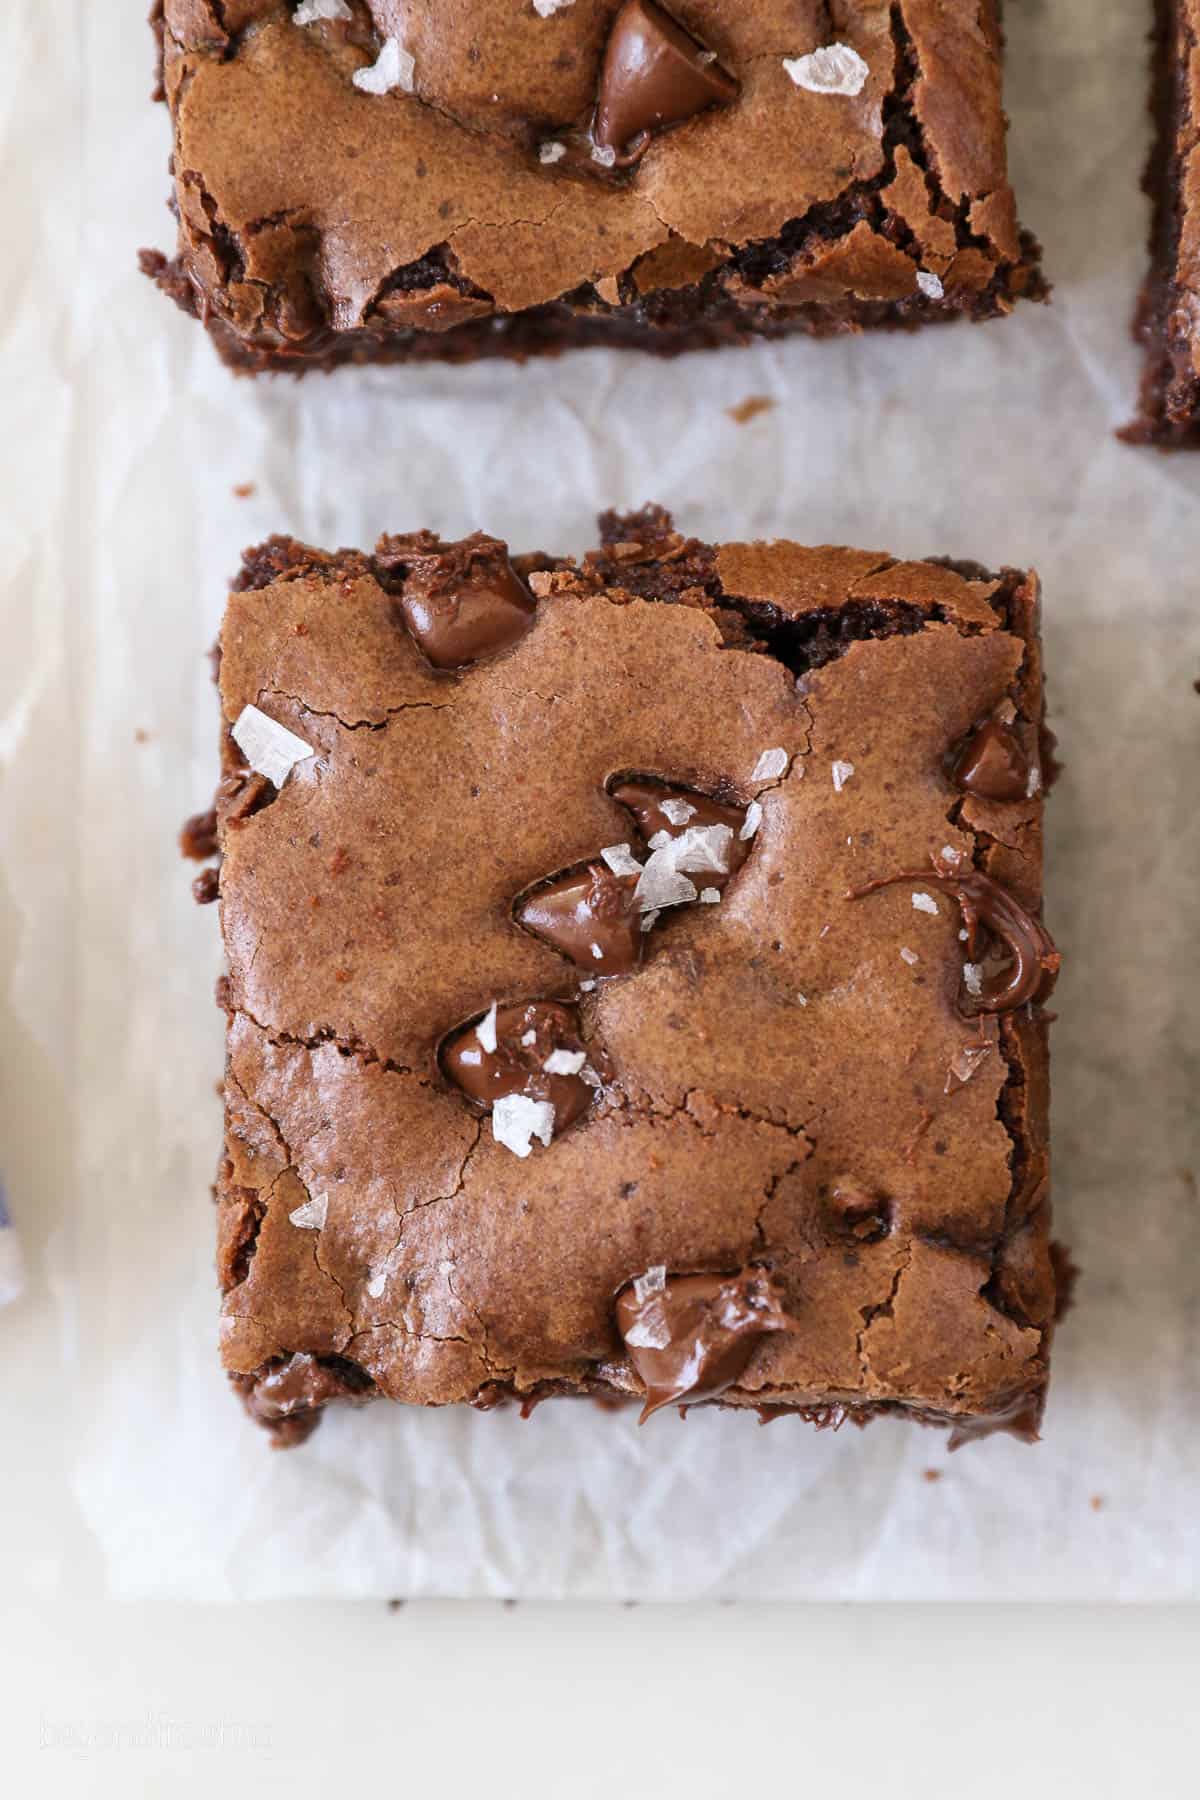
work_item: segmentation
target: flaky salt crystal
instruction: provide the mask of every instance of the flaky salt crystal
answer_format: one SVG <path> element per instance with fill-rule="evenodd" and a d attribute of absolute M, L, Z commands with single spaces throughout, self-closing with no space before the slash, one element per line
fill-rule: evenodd
<path fill-rule="evenodd" d="M 568 1076 L 578 1074 L 582 1069 L 586 1061 L 586 1053 L 582 1051 L 574 1052 L 559 1048 L 553 1051 L 543 1064 L 543 1072 L 552 1075 L 563 1075 Z"/>
<path fill-rule="evenodd" d="M 968 962 L 963 964 L 963 978 L 968 991 L 973 996 L 978 997 L 982 995 L 983 965 Z"/>
<path fill-rule="evenodd" d="M 497 1047 L 497 1017 L 498 1003 L 494 1000 L 490 1009 L 475 1029 L 475 1035 L 483 1049 L 489 1054 L 495 1054 Z"/>
<path fill-rule="evenodd" d="M 562 141 L 546 141 L 539 147 L 539 162 L 544 165 L 553 165 L 565 157 L 566 147 Z"/>
<path fill-rule="evenodd" d="M 852 762 L 838 760 L 833 762 L 831 770 L 833 786 L 836 792 L 840 793 L 846 784 L 855 772 L 855 766 Z"/>
<path fill-rule="evenodd" d="M 696 898 L 696 886 L 676 868 L 670 840 L 668 845 L 653 853 L 641 872 L 635 892 L 635 899 L 639 910 L 645 913 L 656 912 L 663 907 L 688 903 Z"/>
<path fill-rule="evenodd" d="M 677 870 L 688 873 L 729 873 L 733 835 L 731 826 L 719 823 L 708 826 L 690 826 L 674 841 L 673 862 Z"/>
<path fill-rule="evenodd" d="M 656 923 L 659 916 L 659 909 L 644 913 L 641 917 L 640 924 L 640 929 L 642 933 L 646 933 L 650 931 Z"/>
<path fill-rule="evenodd" d="M 674 841 L 672 834 L 661 828 L 648 839 L 648 846 L 651 851 L 659 850 L 671 845 Z"/>
<path fill-rule="evenodd" d="M 907 964 L 914 967 L 919 961 L 919 956 L 909 948 L 905 947 L 901 947 L 899 954 L 902 960 Z"/>
<path fill-rule="evenodd" d="M 715 887 L 708 887 L 701 890 L 699 896 L 700 902 L 706 904 L 715 904 L 720 902 L 721 898 L 721 893 L 719 889 Z"/>
<path fill-rule="evenodd" d="M 492 1115 L 493 1138 L 521 1159 L 530 1156 L 532 1139 L 536 1137 L 548 1147 L 554 1135 L 555 1111 L 553 1103 L 533 1099 L 525 1095 L 514 1094 L 499 1097 L 494 1103 Z"/>
<path fill-rule="evenodd" d="M 912 892 L 912 905 L 915 910 L 932 915 L 937 915 L 940 910 L 936 901 L 932 896 L 924 892 Z"/>
<path fill-rule="evenodd" d="M 384 95 L 397 88 L 408 93 L 414 92 L 414 57 L 402 48 L 397 38 L 391 36 L 385 42 L 374 65 L 355 71 L 352 77 L 353 84 L 360 91 L 377 96 Z"/>
<path fill-rule="evenodd" d="M 578 985 L 581 991 L 589 992 L 595 989 L 597 985 L 596 979 L 590 979 L 581 980 Z"/>
<path fill-rule="evenodd" d="M 616 152 L 614 148 L 602 146 L 593 144 L 590 152 L 592 160 L 603 167 L 614 167 L 616 160 Z"/>
<path fill-rule="evenodd" d="M 638 877 L 641 872 L 641 866 L 634 857 L 628 844 L 620 844 L 604 847 L 601 851 L 601 858 L 614 875 L 621 877 Z"/>
<path fill-rule="evenodd" d="M 345 0 L 303 0 L 293 15 L 293 23 L 298 26 L 305 26 L 323 21 L 350 21 L 353 15 Z"/>
<path fill-rule="evenodd" d="M 763 815 L 763 809 L 759 801 L 752 801 L 747 809 L 745 818 L 739 833 L 739 841 L 747 841 L 755 835 L 760 826 Z"/>
<path fill-rule="evenodd" d="M 602 1087 L 602 1080 L 596 1070 L 589 1065 L 585 1065 L 580 1071 L 580 1079 L 589 1087 L 597 1090 Z"/>
<path fill-rule="evenodd" d="M 686 826 L 688 822 L 696 813 L 696 808 L 687 801 L 676 798 L 666 798 L 661 803 L 661 811 L 671 824 L 680 827 Z"/>
<path fill-rule="evenodd" d="M 854 97 L 861 93 L 869 76 L 869 65 L 851 46 L 839 43 L 820 48 L 809 54 L 794 58 L 783 58 L 783 67 L 793 82 L 799 87 L 813 93 Z"/>
<path fill-rule="evenodd" d="M 376 1300 L 383 1296 L 392 1272 L 393 1253 L 381 1264 L 371 1270 L 366 1286 L 366 1291 L 369 1297 Z"/>
<path fill-rule="evenodd" d="M 533 0 L 534 11 L 541 19 L 549 18 L 559 11 L 574 3 L 573 0 Z"/>
<path fill-rule="evenodd" d="M 955 868 L 962 860 L 962 853 L 953 846 L 943 845 L 938 860 Z"/>
<path fill-rule="evenodd" d="M 951 1060 L 948 1068 L 945 1092 L 950 1094 L 955 1081 L 964 1086 L 972 1079 L 992 1051 L 989 1044 L 968 1044 L 960 1046 Z"/>
<path fill-rule="evenodd" d="M 776 779 L 784 774 L 788 768 L 789 756 L 785 749 L 778 747 L 764 751 L 760 756 L 752 772 L 751 779 L 755 781 Z"/>
<path fill-rule="evenodd" d="M 593 941 L 590 945 L 590 952 L 594 959 L 603 961 L 604 953 L 602 946 L 598 943 Z"/>
<path fill-rule="evenodd" d="M 307 1200 L 297 1208 L 289 1212 L 289 1219 L 292 1224 L 300 1228 L 321 1231 L 326 1223 L 328 1208 L 328 1194 L 321 1194 Z"/>
<path fill-rule="evenodd" d="M 1030 768 L 1026 786 L 1026 796 L 1031 799 L 1041 786 L 1041 771 L 1036 765 Z"/>
<path fill-rule="evenodd" d="M 482 1050 L 468 1048 L 463 1050 L 459 1054 L 459 1061 L 470 1066 L 482 1065 Z"/>
<path fill-rule="evenodd" d="M 796 997 L 797 1003 L 803 1007 L 807 1007 L 809 1003 L 807 997 L 802 994 L 797 993 Z"/>
<path fill-rule="evenodd" d="M 917 274 L 916 279 L 918 287 L 927 298 L 939 300 L 944 297 L 945 290 L 941 279 L 934 273 L 921 270 Z"/>
<path fill-rule="evenodd" d="M 529 1047 L 536 1043 L 536 1030 L 530 1029 L 523 1033 L 520 1040 L 522 1046 Z"/>
<path fill-rule="evenodd" d="M 232 727 L 232 735 L 252 769 L 266 778 L 281 789 L 294 765 L 315 755 L 311 746 L 255 706 L 247 704 Z"/>
<path fill-rule="evenodd" d="M 635 1298 L 641 1306 L 649 1299 L 656 1294 L 664 1293 L 666 1289 L 666 1265 L 653 1265 L 633 1281 L 632 1286 Z"/>

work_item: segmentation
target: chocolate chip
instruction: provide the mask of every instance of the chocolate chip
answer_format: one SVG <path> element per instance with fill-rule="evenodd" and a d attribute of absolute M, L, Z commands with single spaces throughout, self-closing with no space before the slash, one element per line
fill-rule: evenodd
<path fill-rule="evenodd" d="M 574 1010 L 554 1002 L 536 1001 L 497 1009 L 494 1022 L 496 1049 L 488 1051 L 479 1033 L 491 1041 L 485 1019 L 456 1034 L 444 1047 L 441 1060 L 444 1072 L 474 1103 L 488 1110 L 503 1096 L 522 1095 L 553 1104 L 555 1136 L 562 1132 L 591 1106 L 595 1090 L 579 1073 L 549 1073 L 544 1066 L 558 1051 L 573 1060 L 585 1051 Z"/>
<path fill-rule="evenodd" d="M 218 849 L 218 828 L 215 808 L 188 818 L 181 829 L 179 840 L 180 853 L 186 858 L 203 862 L 216 854 Z"/>
<path fill-rule="evenodd" d="M 699 792 L 686 787 L 644 780 L 621 781 L 610 789 L 611 797 L 633 814 L 640 835 L 647 844 L 660 832 L 677 839 L 689 828 L 728 825 L 733 835 L 729 850 L 729 869 L 727 873 L 705 871 L 701 885 L 722 889 L 745 861 L 751 847 L 751 840 L 742 840 L 739 835 L 746 818 L 746 809 L 722 804 Z M 692 809 L 685 815 L 684 807 Z"/>
<path fill-rule="evenodd" d="M 652 132 L 688 119 L 712 104 L 729 104 L 738 96 L 739 84 L 714 57 L 653 0 L 626 0 L 615 20 L 606 50 L 593 129 L 593 140 L 601 150 L 614 152 L 619 163 L 633 162 L 644 152 Z"/>
<path fill-rule="evenodd" d="M 405 557 L 398 599 L 404 621 L 429 663 L 439 669 L 455 669 L 496 655 L 521 639 L 533 624 L 537 603 L 511 566 L 506 544 L 479 532 L 463 542 L 412 551 Z M 383 569 L 395 567 L 382 555 L 378 560 Z"/>
<path fill-rule="evenodd" d="M 635 877 L 618 877 L 602 862 L 595 862 L 544 885 L 519 904 L 515 917 L 522 926 L 547 942 L 595 977 L 624 973 L 639 961 L 644 936 L 634 900 Z"/>
<path fill-rule="evenodd" d="M 652 1269 L 623 1289 L 616 1300 L 616 1321 L 632 1364 L 647 1389 L 640 1423 L 662 1407 L 686 1398 L 691 1403 L 716 1396 L 740 1380 L 762 1336 L 794 1328 L 794 1321 L 785 1313 L 782 1293 L 765 1271 L 750 1266 L 731 1278 L 714 1275 L 668 1276 L 663 1269 Z"/>
<path fill-rule="evenodd" d="M 1062 959 L 1045 927 L 1022 907 L 1005 889 L 979 870 L 969 867 L 960 868 L 938 863 L 933 873 L 906 871 L 871 882 L 845 896 L 856 900 L 887 886 L 914 881 L 936 886 L 953 895 L 961 906 L 966 931 L 968 956 L 974 961 L 980 947 L 980 926 L 993 933 L 1006 957 L 1002 968 L 980 980 L 972 996 L 976 1012 L 993 1013 L 1012 1011 L 1029 1002 L 1046 1000 L 1052 992 Z"/>
<path fill-rule="evenodd" d="M 1028 798 L 1031 767 L 1029 759 L 1014 729 L 1000 720 L 991 719 L 978 728 L 967 740 L 955 758 L 950 777 L 962 791 L 997 802 L 1014 802 Z"/>

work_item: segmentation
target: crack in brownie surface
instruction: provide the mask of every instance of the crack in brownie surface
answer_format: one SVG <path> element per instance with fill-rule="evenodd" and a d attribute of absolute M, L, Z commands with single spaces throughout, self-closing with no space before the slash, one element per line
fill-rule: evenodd
<path fill-rule="evenodd" d="M 446 8 L 434 0 L 354 0 L 347 17 L 300 24 L 288 0 L 240 0 L 217 11 L 201 0 L 163 0 L 155 15 L 174 130 L 176 257 L 144 252 L 143 267 L 182 307 L 202 318 L 228 362 L 246 372 L 364 360 L 474 359 L 603 343 L 669 352 L 748 339 L 992 316 L 1045 293 L 1035 242 L 1019 231 L 1006 166 L 996 0 L 847 0 L 834 21 L 820 0 L 671 0 L 580 0 L 547 16 L 498 0 Z M 805 72 L 815 53 L 833 45 L 862 71 L 858 84 L 827 92 Z M 405 57 L 389 92 L 363 91 L 385 53 Z"/>
<path fill-rule="evenodd" d="M 421 536 L 333 556 L 281 539 L 252 551 L 227 607 L 220 661 L 225 771 L 217 806 L 228 1023 L 227 1133 L 221 1174 L 223 1357 L 256 1416 L 297 1439 L 300 1417 L 339 1397 L 439 1404 L 567 1394 L 644 1399 L 644 1380 L 620 1330 L 616 1297 L 655 1268 L 682 1282 L 697 1347 L 672 1343 L 671 1356 L 709 1403 L 860 1422 L 881 1410 L 965 1426 L 1040 1415 L 1056 1293 L 1048 1246 L 1045 1019 L 1039 1003 L 964 1017 L 961 913 L 933 872 L 958 856 L 1008 918 L 1039 915 L 1042 787 L 1001 799 L 955 780 L 962 747 L 994 720 L 1036 769 L 1042 700 L 1035 580 L 836 548 L 690 541 L 656 508 L 603 520 L 604 543 L 581 561 L 514 554 L 510 564 L 536 606 L 527 630 L 485 659 L 451 671 L 430 665 L 402 607 L 406 542 L 471 576 L 471 559 Z M 600 869 L 634 893 L 656 855 L 664 903 L 636 956 L 596 964 L 522 923 L 521 906 L 560 871 Z M 253 811 L 237 810 L 247 771 L 234 732 L 246 708 L 261 708 L 294 748 Z M 739 1307 L 764 1282 L 773 1297 L 769 1328 Z M 875 881 L 869 904 L 846 896 Z"/>

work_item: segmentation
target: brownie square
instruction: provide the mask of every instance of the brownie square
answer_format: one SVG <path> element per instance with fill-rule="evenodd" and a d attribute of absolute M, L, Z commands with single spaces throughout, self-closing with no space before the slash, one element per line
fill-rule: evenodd
<path fill-rule="evenodd" d="M 180 305 L 203 320 L 228 363 L 244 371 L 325 367 L 349 360 L 469 359 L 604 344 L 669 352 L 797 332 L 822 333 L 1006 313 L 1018 296 L 1044 297 L 1037 244 L 1018 228 L 1006 167 L 998 0 L 843 0 L 833 20 L 823 0 L 670 0 L 512 0 L 160 0 L 154 16 L 162 47 L 162 89 L 173 118 L 177 255 L 143 252 L 144 267 Z"/>
<path fill-rule="evenodd" d="M 218 1184 L 223 1359 L 252 1413 L 286 1443 L 306 1435 L 328 1401 L 488 1405 L 578 1394 L 656 1408 L 705 1402 L 833 1425 L 894 1410 L 967 1436 L 998 1428 L 1037 1435 L 1057 1300 L 1048 1203 L 1046 1001 L 1059 961 L 1040 920 L 1045 747 L 1035 577 L 793 542 L 700 544 L 651 508 L 601 520 L 602 546 L 579 562 L 518 555 L 483 534 L 453 545 L 422 532 L 334 556 L 279 538 L 249 553 L 223 622 L 220 668 L 224 769 L 215 809 L 228 1028 L 225 1149 Z M 193 820 L 184 847 L 212 852 L 211 825 Z"/>
<path fill-rule="evenodd" d="M 1195 120 L 1200 104 L 1200 0 L 1157 0 L 1152 107 L 1157 133 L 1145 184 L 1153 202 L 1150 268 L 1141 297 L 1134 329 L 1147 351 L 1138 418 L 1123 434 L 1130 442 L 1155 444 L 1167 449 L 1200 447 L 1200 159 L 1195 140 Z"/>

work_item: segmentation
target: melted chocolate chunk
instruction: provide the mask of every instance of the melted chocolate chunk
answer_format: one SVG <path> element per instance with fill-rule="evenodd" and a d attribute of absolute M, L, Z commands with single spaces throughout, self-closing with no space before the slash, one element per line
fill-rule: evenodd
<path fill-rule="evenodd" d="M 722 889 L 744 863 L 751 847 L 751 840 L 742 840 L 739 835 L 746 818 L 745 809 L 722 804 L 699 792 L 680 786 L 634 780 L 620 783 L 611 789 L 611 797 L 633 814 L 640 834 L 647 844 L 661 831 L 676 839 L 689 828 L 727 825 L 734 834 L 729 849 L 729 868 L 727 872 L 704 872 L 703 885 Z M 692 810 L 685 816 L 682 809 L 686 806 Z"/>
<path fill-rule="evenodd" d="M 498 654 L 521 639 L 534 623 L 537 603 L 511 566 L 506 544 L 481 532 L 458 543 L 445 545 L 427 537 L 383 540 L 376 560 L 381 571 L 402 577 L 397 595 L 405 623 L 429 663 L 437 669 L 454 670 Z"/>
<path fill-rule="evenodd" d="M 1018 736 L 1012 727 L 997 719 L 991 719 L 978 728 L 961 748 L 953 764 L 951 778 L 961 790 L 996 802 L 1015 802 L 1029 797 L 1031 765 Z"/>
<path fill-rule="evenodd" d="M 960 869 L 937 863 L 933 873 L 906 871 L 870 882 L 846 896 L 857 900 L 879 889 L 912 880 L 939 887 L 956 898 L 962 910 L 970 959 L 976 960 L 980 945 L 980 926 L 988 928 L 1008 955 L 1004 967 L 980 982 L 979 991 L 972 994 L 976 1012 L 999 1013 L 1014 1010 L 1029 1002 L 1046 1000 L 1052 992 L 1062 960 L 1046 928 L 990 877 L 970 866 Z"/>
<path fill-rule="evenodd" d="M 686 1399 L 690 1403 L 713 1397 L 739 1381 L 763 1335 L 793 1328 L 779 1289 L 764 1271 L 750 1266 L 731 1278 L 713 1275 L 668 1276 L 663 1270 L 651 1270 L 621 1291 L 616 1302 L 617 1324 L 635 1370 L 646 1386 L 646 1399 L 639 1422 L 644 1422 L 661 1407 Z"/>
<path fill-rule="evenodd" d="M 688 119 L 713 104 L 730 104 L 737 96 L 740 86 L 715 58 L 653 0 L 626 0 L 615 20 L 606 50 L 593 129 L 593 140 L 600 149 L 613 151 L 621 165 L 636 161 L 648 145 L 652 132 Z"/>
<path fill-rule="evenodd" d="M 520 904 L 516 916 L 519 923 L 596 977 L 619 974 L 637 965 L 644 937 L 634 899 L 635 877 L 618 877 L 602 862 L 596 862 L 545 885 Z"/>
<path fill-rule="evenodd" d="M 550 1072 L 545 1067 L 559 1052 L 564 1060 L 574 1061 L 585 1053 L 574 1010 L 556 1003 L 536 1001 L 497 1009 L 494 1022 L 496 1050 L 486 1049 L 484 1040 L 491 1041 L 486 1018 L 456 1035 L 443 1049 L 442 1066 L 447 1076 L 477 1105 L 488 1110 L 501 1097 L 518 1094 L 553 1104 L 555 1136 L 562 1132 L 591 1106 L 595 1089 L 577 1072 Z"/>

